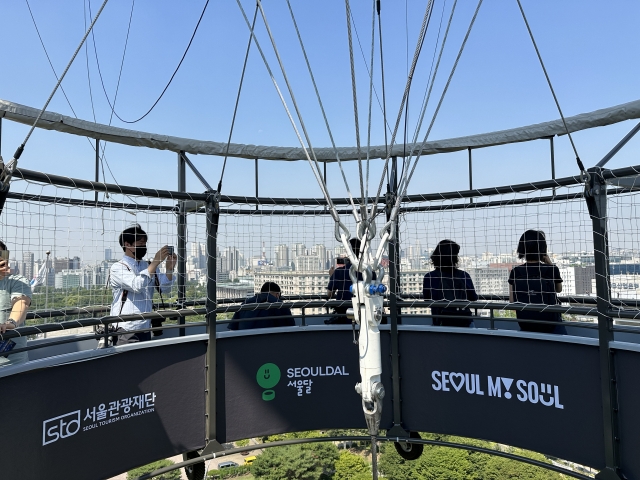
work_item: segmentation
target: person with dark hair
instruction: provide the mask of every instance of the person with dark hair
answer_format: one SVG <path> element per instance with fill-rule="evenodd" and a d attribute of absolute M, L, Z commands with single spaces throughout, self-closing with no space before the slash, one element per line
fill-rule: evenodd
<path fill-rule="evenodd" d="M 11 274 L 9 263 L 9 253 L 4 242 L 0 242 L 0 334 L 13 329 L 24 326 L 28 308 L 31 302 L 32 291 L 27 279 L 17 274 Z M 0 358 L 0 367 L 28 362 L 28 351 L 7 355 Z M 25 336 L 4 340 L 2 350 L 9 351 L 15 348 L 23 348 L 27 346 L 27 340 Z"/>
<path fill-rule="evenodd" d="M 435 269 L 424 276 L 423 283 L 423 298 L 428 300 L 441 301 L 453 301 L 457 300 L 470 301 L 476 301 L 478 297 L 471 279 L 468 273 L 457 268 L 459 262 L 458 258 L 460 247 L 455 241 L 445 239 L 438 243 L 431 256 L 431 260 Z M 471 318 L 448 318 L 449 316 L 464 317 L 471 317 L 472 313 L 469 308 L 447 307 L 431 307 L 434 326 L 476 327 Z"/>
<path fill-rule="evenodd" d="M 330 279 L 327 288 L 328 292 L 327 294 L 329 300 L 335 297 L 336 300 L 351 301 L 353 296 L 350 290 L 352 282 L 349 272 L 351 267 L 351 263 L 348 257 L 343 259 L 342 257 L 338 259 L 337 267 L 332 267 L 329 271 Z M 350 304 L 334 308 L 335 316 L 324 323 L 331 324 L 351 324 L 351 320 L 346 317 L 346 310 L 352 306 Z M 350 243 L 351 247 L 356 257 L 360 255 L 361 243 L 357 238 L 351 238 Z M 358 276 L 358 280 L 362 280 L 362 275 L 359 271 Z"/>
<path fill-rule="evenodd" d="M 557 294 L 562 291 L 562 279 L 558 267 L 551 262 L 547 252 L 547 245 L 544 232 L 535 230 L 527 230 L 520 238 L 517 248 L 518 257 L 525 260 L 524 264 L 513 268 L 509 275 L 510 295 L 510 302 L 516 302 L 530 304 L 541 304 L 554 305 L 558 304 Z M 543 324 L 524 322 L 519 322 L 520 330 L 525 331 L 545 333 L 566 334 L 566 329 L 563 325 Z M 554 322 L 561 322 L 562 318 L 560 313 L 516 311 L 516 318 L 526 320 L 542 320 Z"/>
<path fill-rule="evenodd" d="M 233 313 L 233 320 L 245 320 L 229 323 L 228 330 L 240 330 L 260 328 L 269 328 L 295 326 L 295 321 L 289 308 L 271 308 L 267 309 L 244 310 Z M 281 302 L 281 290 L 278 284 L 271 282 L 266 282 L 262 285 L 260 293 L 246 299 L 241 305 L 244 305 Z M 246 320 L 247 319 L 256 319 L 254 320 Z"/>
<path fill-rule="evenodd" d="M 153 308 L 153 300 L 154 290 L 158 291 L 160 295 L 169 293 L 174 282 L 173 273 L 177 258 L 176 254 L 170 253 L 169 246 L 163 246 L 155 255 L 149 263 L 143 259 L 147 252 L 147 234 L 138 224 L 124 230 L 119 237 L 119 243 L 124 252 L 123 259 L 113 264 L 110 270 L 109 282 L 113 292 L 113 298 L 111 309 L 112 316 L 151 312 Z M 118 335 L 117 345 L 151 340 L 151 332 L 139 332 L 141 333 Z M 128 331 L 150 328 L 151 321 L 142 319 L 118 323 L 118 327 Z M 166 260 L 165 273 L 160 273 L 157 268 Z"/>

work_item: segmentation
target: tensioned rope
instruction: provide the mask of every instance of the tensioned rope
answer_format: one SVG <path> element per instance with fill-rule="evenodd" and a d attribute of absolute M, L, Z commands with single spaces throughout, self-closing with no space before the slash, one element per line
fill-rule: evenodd
<path fill-rule="evenodd" d="M 217 189 L 219 194 L 221 192 L 222 184 L 228 158 L 228 155 L 235 123 L 240 99 L 249 55 L 252 42 L 254 29 L 258 11 L 258 6 L 256 3 L 253 20 L 251 26 L 251 30 L 243 64 L 243 66 L 237 94 L 230 129 L 225 154 L 220 178 Z"/>
<path fill-rule="evenodd" d="M 28 0 L 25 0 L 26 4 L 28 8 L 31 19 L 44 52 L 53 73 L 57 81 L 59 78 L 51 60 L 38 27 L 33 13 Z M 78 118 L 76 113 L 68 97 L 66 92 L 61 85 L 61 90 L 71 110 L 76 118 Z"/>
<path fill-rule="evenodd" d="M 118 78 L 114 95 L 114 100 L 109 119 L 109 125 L 111 125 L 113 120 L 114 112 L 122 76 L 123 68 L 127 50 L 135 4 L 135 0 L 132 0 L 132 3 L 128 25 Z M 106 158 L 106 142 L 100 143 L 101 149 L 99 156 L 102 169 L 103 180 L 106 179 L 104 168 L 105 163 L 115 183 L 118 185 L 118 182 Z M 85 42 L 85 51 L 87 63 L 87 73 L 89 90 L 94 122 L 96 122 L 96 118 L 93 99 L 87 51 L 89 46 Z M 98 57 L 95 36 L 92 31 L 92 36 L 94 53 L 103 89 L 106 95 L 105 87 L 102 79 Z M 88 2 L 89 12 L 91 16 L 91 0 L 87 0 L 87 2 L 82 2 L 85 6 Z M 105 196 L 109 198 L 109 193 L 105 191 Z M 94 149 L 96 148 L 92 145 Z"/>
<path fill-rule="evenodd" d="M 306 146 L 300 134 L 294 119 L 289 109 L 286 101 L 281 91 L 269 64 L 257 38 L 254 31 L 251 31 L 252 36 L 274 86 L 296 135 L 297 138 L 304 152 L 306 158 L 310 165 L 318 183 L 328 204 L 332 216 L 340 228 L 346 229 L 338 217 L 337 211 L 333 203 L 320 174 L 319 168 L 316 168 L 310 156 Z M 247 26 L 251 30 L 251 26 L 247 17 L 244 9 L 240 0 L 235 0 L 241 12 Z M 266 18 L 263 13 L 263 20 Z M 317 158 L 314 163 L 317 165 Z"/>
<path fill-rule="evenodd" d="M 407 189 L 421 156 L 421 152 L 428 139 L 429 135 L 437 117 L 449 87 L 452 79 L 469 37 L 483 1 L 484 0 L 479 0 L 477 7 L 472 18 L 468 29 L 462 43 L 446 84 L 444 88 L 428 129 L 426 133 L 420 150 L 414 162 L 411 170 L 408 176 L 404 182 L 401 182 L 402 188 L 399 188 L 400 194 L 397 200 L 396 206 L 399 207 L 402 199 L 406 193 Z"/>
<path fill-rule="evenodd" d="M 437 73 L 437 68 L 442 55 L 450 27 L 452 22 L 453 14 L 457 0 L 455 0 L 446 30 L 442 42 L 435 70 L 434 65 L 436 62 L 436 55 L 440 41 L 440 37 L 445 10 L 447 1 L 445 0 L 443 4 L 437 37 L 434 47 L 434 51 L 427 83 L 425 86 L 425 90 L 419 116 L 423 118 L 429 103 L 430 92 Z M 412 143 L 416 143 L 422 123 L 420 120 L 414 131 L 414 134 L 412 138 Z M 412 156 L 414 148 L 412 148 L 409 156 Z"/>
<path fill-rule="evenodd" d="M 342 166 L 340 157 L 328 120 L 320 94 L 315 79 L 304 45 L 290 2 L 290 0 L 286 0 L 294 26 L 309 73 L 323 117 L 331 143 L 336 156 L 337 162 L 353 209 L 353 213 L 357 222 L 358 218 L 358 214 L 352 194 Z"/>
<path fill-rule="evenodd" d="M 385 156 L 389 155 L 388 141 L 387 136 L 387 124 L 386 107 L 385 84 L 384 70 L 383 51 L 382 29 L 381 20 L 381 0 L 376 0 L 376 7 L 378 20 L 379 42 L 380 59 L 381 79 L 382 96 L 383 100 L 383 123 L 384 127 L 385 149 Z M 387 178 L 387 183 L 389 183 L 389 178 Z"/>
<path fill-rule="evenodd" d="M 398 114 L 392 135 L 391 141 L 386 156 L 383 171 L 372 210 L 371 221 L 376 217 L 377 207 L 387 171 L 390 157 L 390 152 L 395 144 L 395 140 L 404 109 L 404 107 L 412 81 L 418 59 L 425 39 L 431 11 L 433 6 L 433 0 L 429 0 L 425 12 L 411 66 Z"/>
<path fill-rule="evenodd" d="M 590 177 L 584 166 L 579 156 L 570 132 L 568 128 L 561 108 L 545 66 L 526 16 L 520 0 L 517 0 L 518 5 L 536 53 L 545 76 L 549 87 L 555 102 L 573 150 L 576 157 L 576 161 L 581 172 L 581 175 L 586 175 L 587 179 Z"/>
<path fill-rule="evenodd" d="M 41 45 L 53 74 L 58 81 L 59 77 L 53 64 L 39 29 L 28 0 L 25 0 L 28 10 Z M 63 86 L 60 84 L 60 88 L 75 118 L 78 118 L 77 114 Z M 94 123 L 96 123 L 96 119 L 91 92 L 90 77 L 89 80 L 89 87 Z M 96 150 L 95 144 L 87 137 L 85 137 L 94 151 Z M 87 73 L 89 73 L 88 68 L 88 55 L 86 55 L 87 49 L 87 42 L 85 42 L 85 52 L 87 63 Z M 87 30 L 86 17 L 86 13 L 85 11 L 84 24 L 84 29 Z M 103 168 L 103 177 L 104 175 L 104 166 Z"/>
<path fill-rule="evenodd" d="M 368 63 L 363 50 L 358 31 L 356 23 L 352 12 L 352 25 L 356 40 L 358 44 L 359 50 L 368 75 L 370 74 L 369 67 Z M 384 115 L 384 108 L 377 91 L 375 84 L 374 83 L 373 90 L 380 110 Z M 385 128 L 391 131 L 390 126 L 385 122 Z"/>
<path fill-rule="evenodd" d="M 375 45 L 375 29 L 376 7 L 376 0 L 372 0 L 372 15 L 371 38 L 371 54 L 370 63 L 371 67 L 369 77 L 370 77 L 369 92 L 368 117 L 367 140 L 366 174 L 365 189 L 365 198 L 369 198 L 369 190 L 370 157 L 371 137 L 372 116 L 373 84 L 374 61 Z"/>
<path fill-rule="evenodd" d="M 357 91 L 353 50 L 351 26 L 351 12 L 349 0 L 345 0 L 345 4 L 347 25 L 348 41 L 350 64 L 354 117 L 357 153 L 359 174 L 361 197 L 361 205 L 366 206 L 365 202 L 364 177 L 362 167 L 361 151 L 359 125 L 359 121 L 357 99 Z"/>
<path fill-rule="evenodd" d="M 455 0 L 450 14 L 449 19 L 441 47 L 437 62 L 436 63 L 430 83 L 428 85 L 428 89 L 421 111 L 418 124 L 413 138 L 413 144 L 409 156 L 410 161 L 416 149 L 417 138 L 423 122 L 431 95 L 435 82 L 446 43 L 456 8 L 457 4 L 457 0 Z M 399 191 L 401 191 L 401 185 L 399 185 Z"/>
<path fill-rule="evenodd" d="M 206 0 L 205 4 L 186 48 L 178 64 L 166 85 L 159 96 L 145 114 L 135 120 L 124 120 L 115 110 L 115 99 L 113 106 L 111 103 L 106 91 L 100 68 L 98 62 L 98 70 L 104 93 L 108 103 L 114 113 L 119 120 L 125 123 L 131 124 L 136 123 L 143 119 L 150 114 L 160 101 L 168 89 L 179 70 L 190 49 L 201 22 L 207 9 L 210 0 Z M 96 61 L 98 58 L 97 51 L 96 53 Z M 95 36 L 94 38 L 94 49 L 95 47 Z"/>
<path fill-rule="evenodd" d="M 10 179 L 19 159 L 23 153 L 24 149 L 36 126 L 62 82 L 85 41 L 101 14 L 109 0 L 104 0 L 104 1 L 92 22 L 72 56 L 65 69 L 61 75 L 41 110 L 39 112 L 28 132 L 25 138 L 14 154 L 13 159 L 4 167 L 0 176 L 0 181 L 5 187 Z"/>

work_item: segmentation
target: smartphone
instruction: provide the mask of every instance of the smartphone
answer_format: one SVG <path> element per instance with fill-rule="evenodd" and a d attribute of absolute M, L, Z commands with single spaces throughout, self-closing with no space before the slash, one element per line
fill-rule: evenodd
<path fill-rule="evenodd" d="M 174 254 L 174 246 L 167 246 L 168 252 L 168 253 L 170 256 Z"/>
<path fill-rule="evenodd" d="M 8 250 L 1 250 L 0 253 L 0 260 L 9 260 L 10 251 Z"/>
<path fill-rule="evenodd" d="M 345 265 L 345 258 L 343 257 L 340 257 L 336 258 L 336 265 Z"/>

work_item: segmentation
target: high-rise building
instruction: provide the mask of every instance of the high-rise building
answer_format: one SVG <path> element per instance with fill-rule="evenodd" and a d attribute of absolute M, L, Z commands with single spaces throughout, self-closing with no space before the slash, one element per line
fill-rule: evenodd
<path fill-rule="evenodd" d="M 113 259 L 113 252 L 111 248 L 106 248 L 104 254 L 104 260 L 109 261 Z"/>
<path fill-rule="evenodd" d="M 63 270 L 55 274 L 55 288 L 60 288 L 64 289 L 82 287 L 84 282 L 84 276 L 82 271 L 74 270 L 70 270 L 66 269 L 68 270 Z"/>
<path fill-rule="evenodd" d="M 291 252 L 292 260 L 296 261 L 295 260 L 296 257 L 302 255 L 306 255 L 306 248 L 305 244 L 301 243 L 296 243 L 291 246 Z"/>
<path fill-rule="evenodd" d="M 328 268 L 327 262 L 328 264 L 327 250 L 324 244 L 316 244 L 313 248 L 313 254 L 319 257 L 320 269 L 323 270 Z"/>
<path fill-rule="evenodd" d="M 79 270 L 81 267 L 81 259 L 77 256 L 72 257 L 74 258 L 69 259 L 69 267 L 67 267 L 71 270 Z"/>
<path fill-rule="evenodd" d="M 318 255 L 299 255 L 294 259 L 295 265 L 295 270 L 301 272 L 314 272 L 324 270 L 321 265 L 320 259 Z"/>
<path fill-rule="evenodd" d="M 30 280 L 34 277 L 34 254 L 31 252 L 23 252 L 23 267 L 21 273 L 24 277 Z"/>
<path fill-rule="evenodd" d="M 190 245 L 190 257 L 195 258 L 195 268 L 201 269 L 206 268 L 206 264 L 207 260 L 206 255 L 206 244 L 202 243 L 192 242 Z"/>
<path fill-rule="evenodd" d="M 244 256 L 236 247 L 232 246 L 224 249 L 221 260 L 223 265 L 222 272 L 228 272 L 237 271 L 240 267 L 244 266 Z"/>
<path fill-rule="evenodd" d="M 66 257 L 60 258 L 55 257 L 53 261 L 53 267 L 55 271 L 56 272 L 60 272 L 64 270 L 68 270 L 69 269 L 69 265 L 70 259 Z"/>
<path fill-rule="evenodd" d="M 275 247 L 275 264 L 276 268 L 286 268 L 290 267 L 289 258 L 289 247 L 285 244 L 280 244 Z"/>

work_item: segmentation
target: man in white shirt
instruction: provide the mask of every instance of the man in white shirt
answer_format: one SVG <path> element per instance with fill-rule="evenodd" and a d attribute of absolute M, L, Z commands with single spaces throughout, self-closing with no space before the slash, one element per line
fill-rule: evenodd
<path fill-rule="evenodd" d="M 119 243 L 124 252 L 123 259 L 113 264 L 110 270 L 110 284 L 113 291 L 113 298 L 110 315 L 115 316 L 151 312 L 153 307 L 153 296 L 156 289 L 162 294 L 169 294 L 174 281 L 173 272 L 177 259 L 175 254 L 169 254 L 169 246 L 164 246 L 158 251 L 150 263 L 143 260 L 147 252 L 147 233 L 138 225 L 126 229 L 119 235 Z M 150 340 L 152 335 L 149 331 L 130 334 L 123 334 L 118 337 L 118 345 Z M 117 326 L 129 331 L 150 328 L 150 320 L 141 319 L 117 323 Z M 157 272 L 158 267 L 166 258 L 165 273 Z"/>

